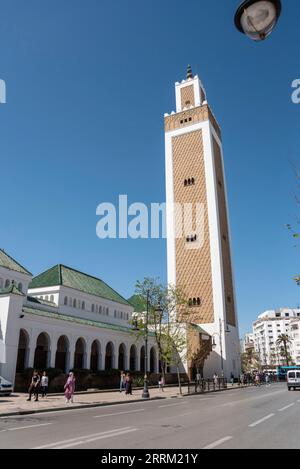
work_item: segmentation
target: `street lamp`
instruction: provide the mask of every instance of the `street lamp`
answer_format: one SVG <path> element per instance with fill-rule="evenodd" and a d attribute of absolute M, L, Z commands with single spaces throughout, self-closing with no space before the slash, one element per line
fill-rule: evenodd
<path fill-rule="evenodd" d="M 238 30 L 246 35 L 255 41 L 263 41 L 271 34 L 275 27 L 280 16 L 282 7 L 281 4 L 281 0 L 245 0 L 239 7 L 235 15 L 235 24 Z"/>
<path fill-rule="evenodd" d="M 213 339 L 212 346 L 214 348 L 216 347 L 216 343 L 214 337 L 215 335 L 219 336 L 220 353 L 221 357 L 221 362 L 222 378 L 224 375 L 224 366 L 223 355 L 222 336 L 222 325 L 223 321 L 225 324 L 225 321 L 220 318 L 219 321 L 219 332 L 216 332 L 212 334 Z M 230 333 L 230 331 L 228 327 L 228 325 L 226 325 L 225 333 Z"/>

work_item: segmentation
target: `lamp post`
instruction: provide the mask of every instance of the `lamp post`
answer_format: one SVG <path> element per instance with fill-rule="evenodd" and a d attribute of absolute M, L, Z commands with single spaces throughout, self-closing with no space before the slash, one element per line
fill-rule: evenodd
<path fill-rule="evenodd" d="M 214 336 L 219 336 L 220 354 L 221 358 L 221 362 L 222 378 L 224 375 L 224 365 L 223 354 L 222 335 L 222 323 L 226 324 L 225 323 L 225 321 L 220 318 L 219 321 L 219 332 L 216 332 L 212 334 L 213 340 L 212 347 L 216 347 L 216 344 L 214 340 Z M 227 324 L 225 331 L 225 333 L 229 333 L 230 331 Z"/>
<path fill-rule="evenodd" d="M 281 0 L 245 0 L 239 7 L 235 15 L 235 25 L 239 31 L 246 35 L 254 41 L 263 41 L 271 34 L 275 27 L 280 16 L 282 7 L 281 4 Z"/>
<path fill-rule="evenodd" d="M 148 387 L 148 378 L 147 374 L 148 368 L 148 331 L 149 311 L 149 299 L 150 293 L 148 289 L 147 294 L 147 308 L 146 312 L 145 333 L 145 346 L 144 367 L 144 386 L 142 396 L 143 399 L 149 399 L 150 395 Z"/>

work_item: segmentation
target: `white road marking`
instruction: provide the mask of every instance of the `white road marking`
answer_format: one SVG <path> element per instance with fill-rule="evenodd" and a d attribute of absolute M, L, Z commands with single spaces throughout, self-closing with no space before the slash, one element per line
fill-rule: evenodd
<path fill-rule="evenodd" d="M 234 437 L 230 436 L 227 436 L 210 444 L 203 448 L 201 449 L 206 450 L 213 449 L 219 446 L 220 446 L 226 442 L 231 440 Z"/>
<path fill-rule="evenodd" d="M 43 423 L 45 424 L 40 424 L 27 426 L 19 427 L 14 427 L 3 430 L 1 430 L 1 432 L 14 431 L 26 429 L 39 427 L 51 425 L 54 423 Z"/>
<path fill-rule="evenodd" d="M 281 394 L 285 391 L 277 391 L 275 392 L 263 394 L 259 396 L 249 398 L 245 399 L 237 400 L 222 404 L 221 406 L 233 406 L 242 403 L 242 404 L 253 400 L 264 399 L 262 398 L 273 396 L 279 394 Z"/>
<path fill-rule="evenodd" d="M 112 433 L 108 435 L 103 435 L 96 437 L 79 441 L 65 445 L 52 447 L 52 449 L 64 449 L 76 446 L 85 444 L 103 439 L 110 438 L 137 431 L 139 429 L 135 428 L 131 428 L 133 429 L 129 429 Z"/>
<path fill-rule="evenodd" d="M 177 418 L 186 416 L 194 414 L 194 412 L 189 412 L 187 413 L 182 414 L 178 415 L 177 414 Z"/>
<path fill-rule="evenodd" d="M 249 425 L 248 426 L 252 428 L 260 424 L 261 423 L 266 422 L 264 421 L 268 420 L 274 416 L 276 415 L 273 413 L 271 414 L 270 414 L 263 418 Z"/>
<path fill-rule="evenodd" d="M 281 412 L 286 410 L 294 406 L 296 404 L 294 403 L 291 404 L 286 406 L 280 409 L 278 409 L 278 412 Z"/>
<path fill-rule="evenodd" d="M 159 408 L 163 408 L 170 407 L 179 406 L 183 404 L 185 404 L 185 402 L 181 402 L 181 403 L 172 404 L 159 406 Z"/>
<path fill-rule="evenodd" d="M 77 441 L 81 441 L 87 439 L 95 437 L 113 434 L 117 432 L 124 432 L 128 431 L 132 428 L 130 427 L 121 427 L 123 428 L 118 428 L 113 430 L 87 435 L 85 435 L 70 439 L 66 440 L 58 441 L 37 447 L 33 448 L 34 449 L 43 449 L 47 448 L 56 447 L 59 445 L 62 445 L 75 442 Z"/>
<path fill-rule="evenodd" d="M 122 412 L 115 413 L 102 415 L 94 416 L 92 417 L 95 418 L 100 418 L 114 416 L 127 414 L 131 414 L 133 413 L 145 411 L 145 409 L 137 409 L 137 410 Z"/>

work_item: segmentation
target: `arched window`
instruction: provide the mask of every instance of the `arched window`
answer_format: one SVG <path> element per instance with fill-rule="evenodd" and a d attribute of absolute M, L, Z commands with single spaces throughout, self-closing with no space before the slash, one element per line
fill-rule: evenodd
<path fill-rule="evenodd" d="M 99 368 L 99 363 L 100 349 L 100 345 L 98 341 L 96 339 L 92 344 L 91 349 L 90 368 L 93 371 L 97 371 Z"/>
<path fill-rule="evenodd" d="M 109 314 L 109 308 L 107 306 L 106 311 L 106 316 L 110 315 Z"/>
<path fill-rule="evenodd" d="M 109 342 L 106 347 L 105 356 L 105 370 L 109 370 L 113 368 L 114 364 L 114 347 L 112 343 L 110 342 Z"/>
<path fill-rule="evenodd" d="M 83 338 L 79 338 L 76 343 L 75 347 L 74 364 L 74 368 L 77 369 L 83 369 L 85 365 L 84 361 L 84 357 L 86 348 L 86 344 Z"/>
<path fill-rule="evenodd" d="M 73 308 L 76 308 L 77 304 L 76 299 L 74 299 L 73 302 Z"/>
<path fill-rule="evenodd" d="M 85 303 L 83 300 L 82 305 L 82 310 L 85 310 Z"/>
<path fill-rule="evenodd" d="M 54 302 L 54 297 L 52 294 L 50 297 L 50 302 Z"/>
<path fill-rule="evenodd" d="M 23 286 L 21 282 L 18 284 L 18 288 L 22 293 L 23 290 Z"/>
<path fill-rule="evenodd" d="M 95 309 L 95 305 L 93 304 L 92 303 L 91 310 L 94 314 Z"/>
<path fill-rule="evenodd" d="M 131 371 L 135 371 L 136 370 L 137 360 L 137 353 L 135 345 L 132 345 L 130 349 L 130 369 Z"/>
<path fill-rule="evenodd" d="M 152 347 L 150 351 L 150 373 L 154 373 L 156 370 L 156 352 L 154 347 Z"/>
<path fill-rule="evenodd" d="M 99 309 L 99 314 L 102 314 L 102 307 L 100 304 Z"/>
<path fill-rule="evenodd" d="M 67 306 L 68 304 L 68 298 L 66 295 L 64 298 L 64 305 Z"/>
<path fill-rule="evenodd" d="M 46 302 L 47 301 L 49 301 L 49 296 L 47 294 L 45 297 Z"/>
<path fill-rule="evenodd" d="M 17 364 L 16 368 L 17 372 L 22 372 L 26 368 L 28 356 L 29 348 L 28 349 L 29 343 L 29 336 L 26 330 L 21 329 L 20 332 L 19 336 L 18 353 L 17 360 Z"/>
<path fill-rule="evenodd" d="M 8 288 L 10 285 L 10 281 L 8 278 L 5 283 L 5 288 Z"/>
<path fill-rule="evenodd" d="M 118 369 L 120 370 L 124 370 L 125 366 L 126 348 L 124 344 L 120 344 L 119 348 L 118 361 Z"/>
<path fill-rule="evenodd" d="M 69 347 L 69 341 L 67 337 L 66 336 L 62 336 L 58 339 L 57 344 L 57 346 L 55 360 L 55 368 L 60 369 L 65 373 L 67 370 L 67 366 Z"/>
<path fill-rule="evenodd" d="M 50 351 L 50 339 L 47 333 L 44 332 L 39 335 L 37 339 L 36 344 L 34 359 L 34 368 L 38 369 L 39 370 L 43 370 L 47 368 L 49 364 L 48 362 Z"/>

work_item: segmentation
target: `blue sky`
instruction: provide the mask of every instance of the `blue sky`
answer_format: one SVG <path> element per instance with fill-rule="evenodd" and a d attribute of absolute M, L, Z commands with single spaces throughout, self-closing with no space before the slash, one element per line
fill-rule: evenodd
<path fill-rule="evenodd" d="M 129 202 L 161 202 L 165 200 L 163 114 L 175 108 L 174 83 L 184 78 L 187 64 L 191 63 L 205 84 L 210 104 L 222 128 L 229 202 L 240 328 L 242 333 L 249 329 L 254 318 L 263 310 L 285 306 L 296 307 L 300 302 L 300 290 L 291 279 L 300 272 L 298 249 L 284 226 L 298 218 L 298 209 L 294 200 L 297 187 L 291 163 L 299 164 L 299 140 L 300 106 L 291 102 L 291 82 L 300 77 L 299 58 L 299 28 L 300 4 L 298 0 L 284 1 L 282 18 L 274 34 L 264 43 L 256 44 L 239 34 L 233 26 L 233 17 L 238 1 L 178 0 L 117 0 L 106 2 L 102 0 L 2 0 L 0 28 L 0 77 L 7 83 L 7 105 L 0 105 L 0 156 L 1 162 L 0 207 L 0 245 L 35 274 L 57 263 L 63 263 L 101 277 L 126 297 L 132 294 L 136 280 L 148 276 L 157 276 L 166 281 L 166 245 L 164 240 L 99 240 L 96 236 L 96 206 L 103 201 L 116 202 L 119 194 L 128 194 Z"/>

